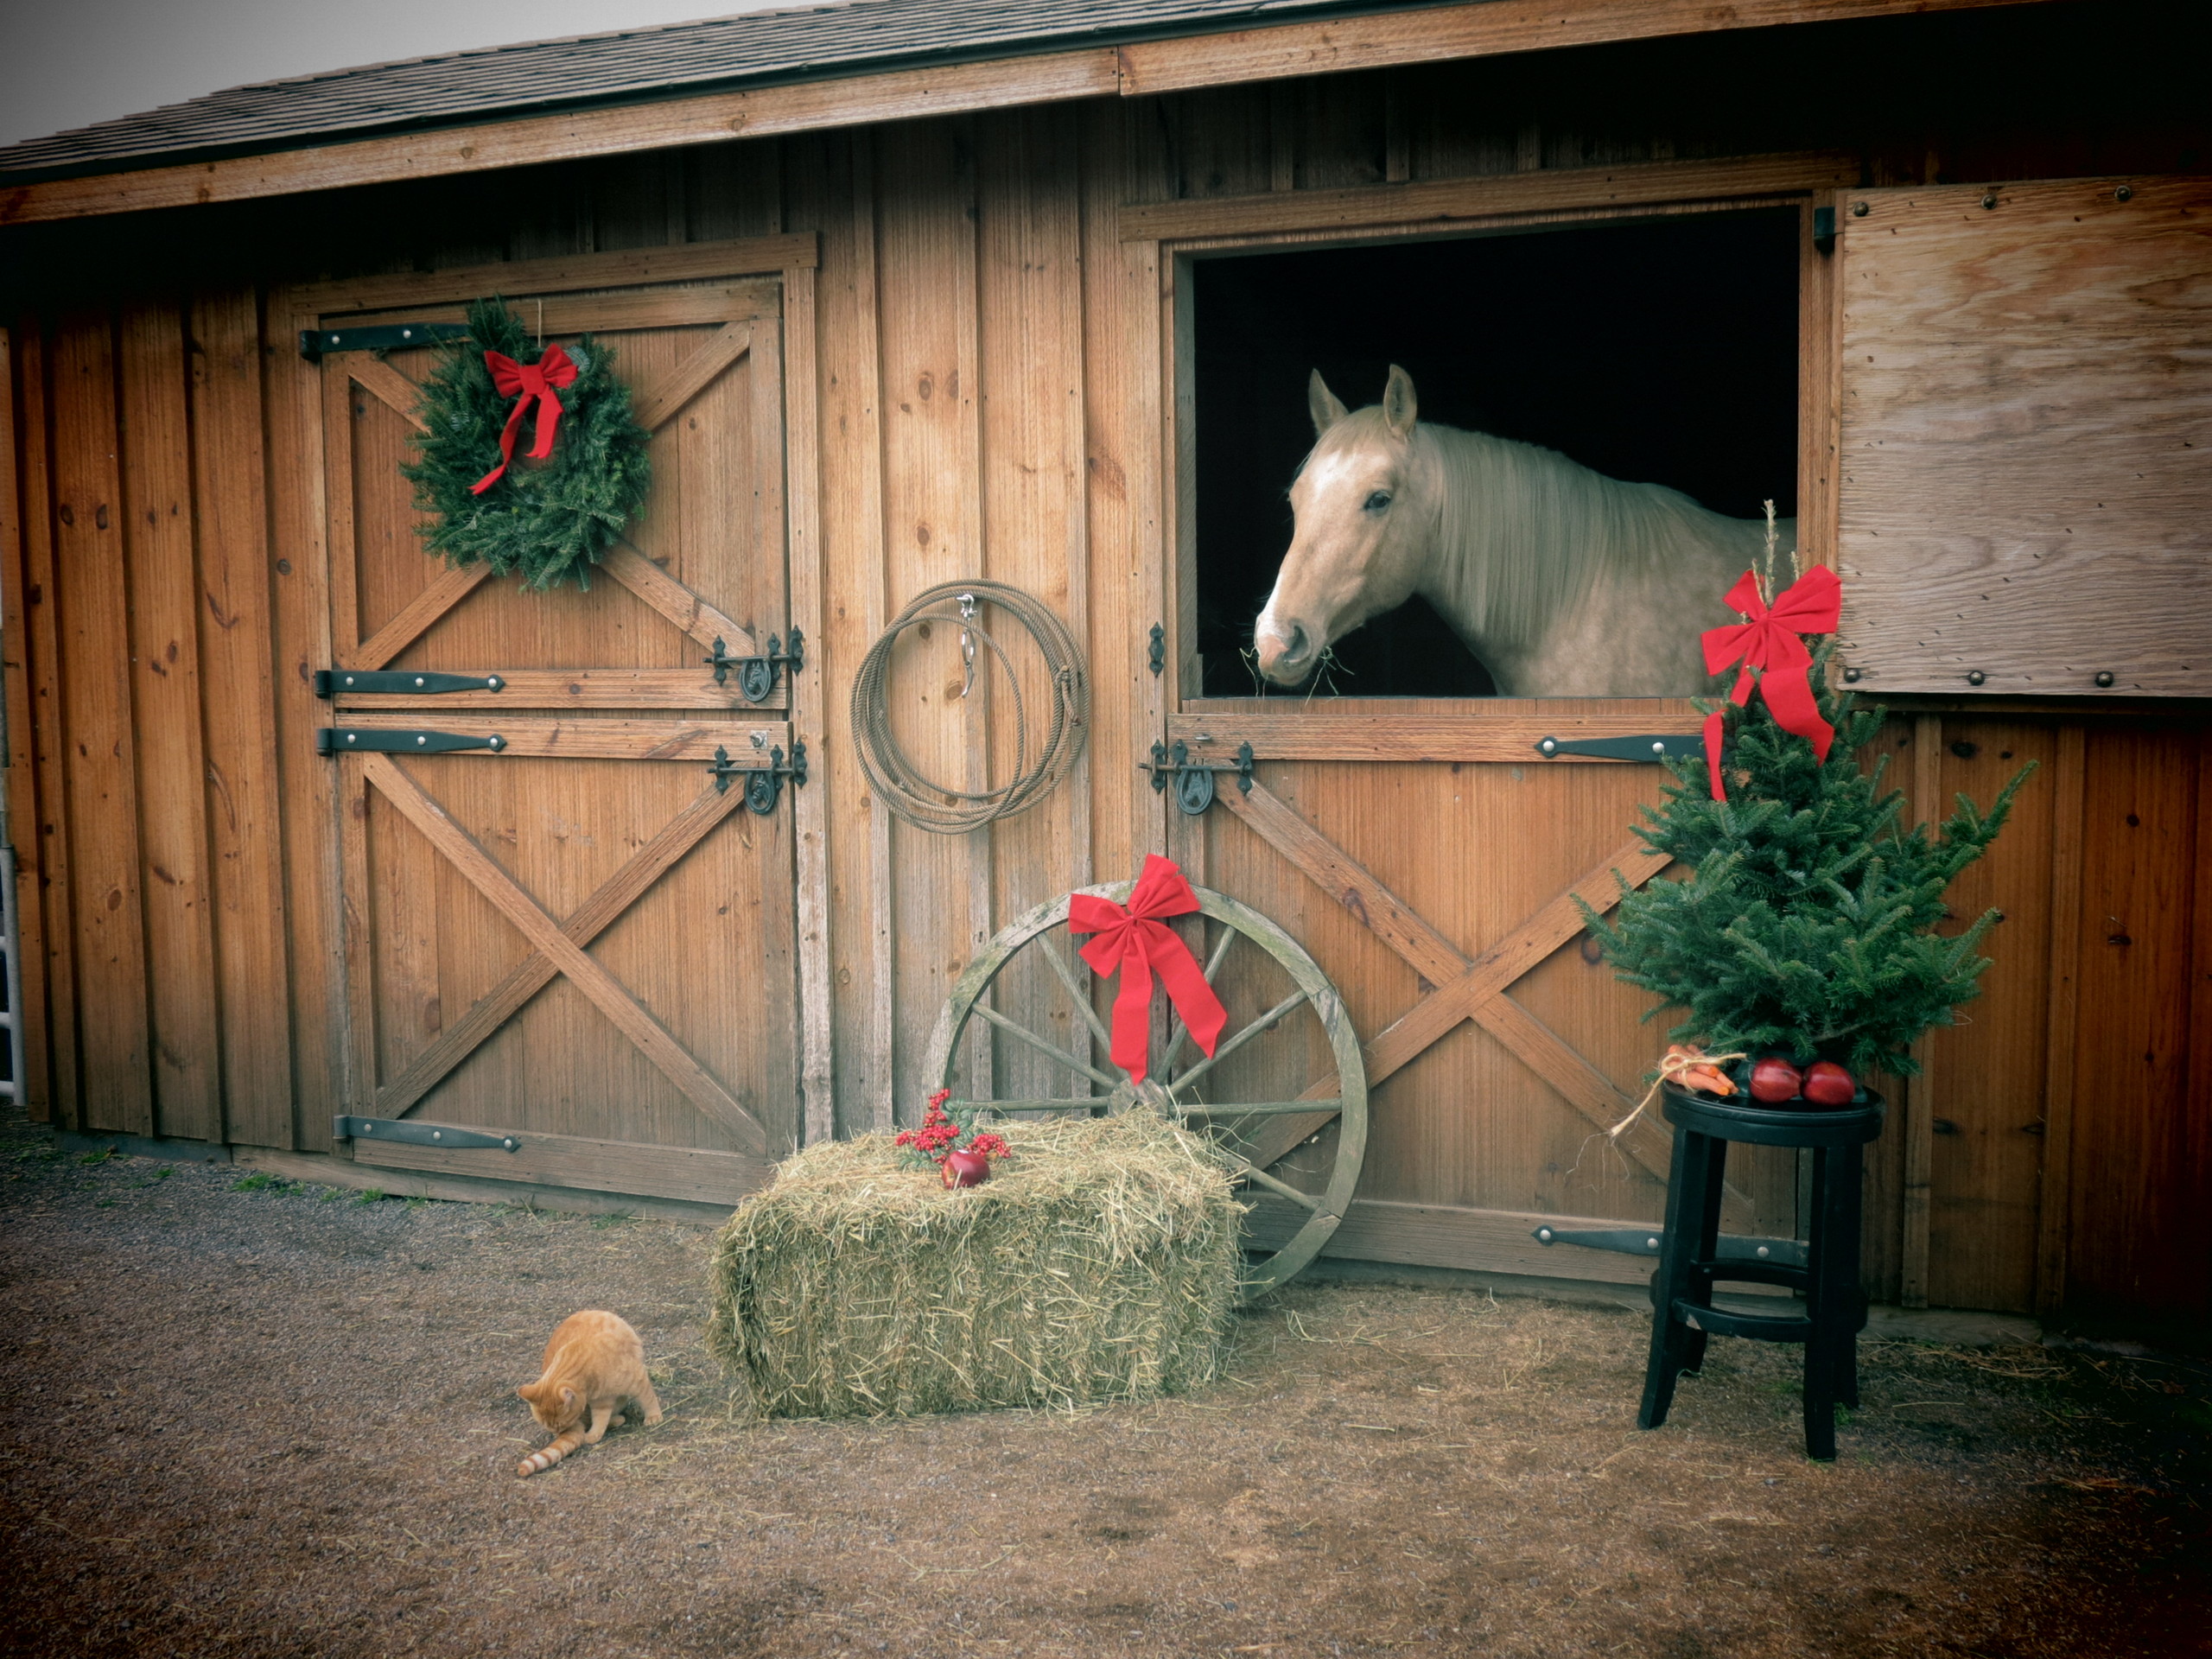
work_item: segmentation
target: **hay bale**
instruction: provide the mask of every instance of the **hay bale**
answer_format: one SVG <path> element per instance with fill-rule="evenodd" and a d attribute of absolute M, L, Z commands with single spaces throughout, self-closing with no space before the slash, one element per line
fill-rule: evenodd
<path fill-rule="evenodd" d="M 1071 1404 L 1179 1392 L 1215 1376 L 1237 1294 L 1241 1211 L 1224 1168 L 1200 1141 L 1145 1109 L 1109 1118 L 1067 1118 L 1001 1125 L 1013 1153 L 981 1186 L 946 1192 L 936 1171 L 900 1169 L 888 1135 L 820 1144 L 787 1160 L 768 1188 L 744 1203 L 718 1236 L 712 1258 L 709 1348 L 747 1383 L 765 1414 L 826 1417 Z"/>

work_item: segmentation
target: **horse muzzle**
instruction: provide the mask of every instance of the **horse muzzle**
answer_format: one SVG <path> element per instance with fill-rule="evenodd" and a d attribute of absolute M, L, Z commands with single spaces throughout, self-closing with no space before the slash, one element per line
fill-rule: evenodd
<path fill-rule="evenodd" d="M 1297 684 L 1312 672 L 1319 654 L 1319 645 L 1301 623 L 1289 624 L 1287 633 L 1276 626 L 1255 632 L 1254 640 L 1259 670 L 1263 677 L 1281 685 Z"/>

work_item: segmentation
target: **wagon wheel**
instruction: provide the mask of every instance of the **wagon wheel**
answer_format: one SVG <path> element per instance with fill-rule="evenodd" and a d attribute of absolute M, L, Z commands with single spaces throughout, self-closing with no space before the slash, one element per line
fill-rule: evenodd
<path fill-rule="evenodd" d="M 982 1105 L 997 1113 L 1118 1113 L 1141 1100 L 1211 1139 L 1247 1192 L 1284 1201 L 1262 1204 L 1258 1231 L 1247 1221 L 1247 1298 L 1286 1281 L 1309 1263 L 1340 1224 L 1359 1178 L 1368 1130 L 1367 1087 L 1361 1047 L 1335 988 L 1308 954 L 1274 923 L 1240 902 L 1205 888 L 1193 888 L 1204 920 L 1203 973 L 1228 1007 L 1229 1019 L 1211 1058 L 1196 1052 L 1179 1017 L 1162 1038 L 1155 1024 L 1147 1081 L 1136 1085 L 1109 1058 L 1111 1036 L 1090 994 L 1097 979 L 1074 956 L 1066 931 L 1070 896 L 1039 906 L 1001 931 L 959 976 L 931 1036 L 926 1075 L 954 1094 L 956 1105 Z M 994 1029 L 1014 1041 L 1000 1046 L 1027 1075 L 1027 1098 L 995 1098 L 1007 1090 L 977 1086 Z M 1272 1128 L 1279 1136 L 1287 1119 L 1306 1131 L 1291 1157 L 1265 1147 L 1256 1163 L 1248 1154 Z M 1084 888 L 1084 893 L 1124 903 L 1133 882 Z M 1010 1001 L 1034 1024 L 1059 1028 L 1045 1035 L 1003 1011 Z"/>

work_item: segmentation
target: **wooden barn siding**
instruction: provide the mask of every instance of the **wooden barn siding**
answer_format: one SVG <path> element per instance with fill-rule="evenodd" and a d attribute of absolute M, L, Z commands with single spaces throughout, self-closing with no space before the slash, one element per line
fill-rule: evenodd
<path fill-rule="evenodd" d="M 1165 835 L 1160 804 L 1133 764 L 1160 727 L 1185 664 L 1149 673 L 1145 632 L 1175 619 L 1173 421 L 1162 393 L 1166 286 L 1150 245 L 1119 239 L 1122 205 L 1847 144 L 1874 181 L 2176 167 L 2176 136 L 2155 124 L 1930 122 L 1891 84 L 1852 111 L 1805 99 L 1735 44 L 1662 43 L 944 120 L 526 171 L 257 209 L 270 271 L 299 244 L 325 269 L 399 270 L 802 230 L 823 238 L 815 316 L 823 625 L 805 671 L 826 733 L 812 787 L 824 792 L 838 1130 L 872 1128 L 918 1111 L 923 1045 L 945 988 L 980 939 L 1029 901 L 1082 880 L 1122 876 Z M 12 802 L 26 897 L 33 1108 L 73 1126 L 319 1147 L 335 1090 L 336 950 L 327 778 L 306 735 L 319 717 L 305 678 L 328 657 L 324 595 L 314 586 L 321 487 L 297 448 L 317 378 L 295 354 L 279 290 L 238 280 L 16 321 L 9 410 L 17 522 L 6 585 Z M 1958 910 L 2001 905 L 1996 966 L 1968 1024 L 1929 1039 L 1925 1145 L 1893 1135 L 1876 1160 L 1870 1287 L 1954 1306 L 2116 1305 L 2201 1311 L 2212 1188 L 2204 1062 L 2190 1063 L 2206 992 L 2202 728 L 1965 713 L 1904 724 L 1897 764 L 1909 789 L 1989 792 L 2018 757 L 2046 761 L 1999 850 L 1961 885 Z M 1093 676 L 1090 747 L 1078 775 L 1032 816 L 964 841 L 922 836 L 880 811 L 851 761 L 843 712 L 857 661 L 892 613 L 931 582 L 978 572 L 1045 594 L 1079 626 Z M 949 775 L 1009 758 L 1003 699 L 983 749 L 942 719 L 915 723 L 917 750 Z M 1916 1158 L 1927 1182 L 1916 1224 L 1906 1189 Z"/>

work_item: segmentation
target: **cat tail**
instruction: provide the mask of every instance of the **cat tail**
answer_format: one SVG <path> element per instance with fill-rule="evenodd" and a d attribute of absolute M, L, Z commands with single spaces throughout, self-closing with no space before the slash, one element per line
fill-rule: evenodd
<path fill-rule="evenodd" d="M 587 1432 L 583 1425 L 579 1424 L 564 1432 L 547 1446 L 522 1460 L 518 1469 L 518 1475 L 524 1478 L 550 1469 L 586 1442 Z"/>

